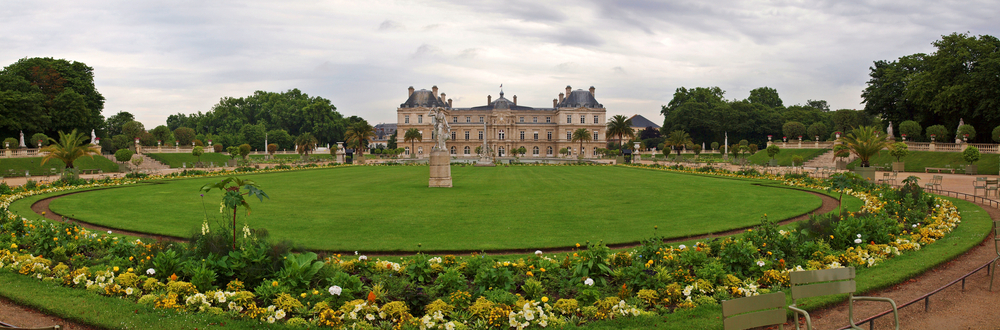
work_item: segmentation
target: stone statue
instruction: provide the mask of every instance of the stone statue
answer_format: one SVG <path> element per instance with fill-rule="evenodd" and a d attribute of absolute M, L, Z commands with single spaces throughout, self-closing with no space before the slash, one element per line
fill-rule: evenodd
<path fill-rule="evenodd" d="M 892 122 L 890 120 L 887 129 L 887 139 L 892 139 L 894 138 Z"/>
<path fill-rule="evenodd" d="M 97 144 L 96 140 L 96 136 L 95 131 L 96 130 L 92 129 L 91 136 L 91 144 L 95 145 Z"/>
<path fill-rule="evenodd" d="M 445 118 L 445 114 L 442 108 L 436 107 L 431 109 L 428 115 L 431 119 L 434 126 L 434 130 L 436 143 L 433 150 L 447 150 L 446 142 L 450 137 L 450 126 Z"/>
<path fill-rule="evenodd" d="M 960 133 L 959 130 L 964 124 L 964 119 L 960 117 L 960 121 L 957 128 L 956 129 L 956 135 L 955 139 L 956 143 L 962 143 L 963 140 L 961 135 L 960 137 Z"/>
<path fill-rule="evenodd" d="M 21 131 L 20 134 L 19 148 L 26 148 L 23 131 Z"/>

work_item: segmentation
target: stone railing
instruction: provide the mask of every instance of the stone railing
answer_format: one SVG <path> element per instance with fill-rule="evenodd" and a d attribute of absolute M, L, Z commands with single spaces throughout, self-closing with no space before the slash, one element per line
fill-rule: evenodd
<path fill-rule="evenodd" d="M 776 141 L 768 142 L 768 145 L 774 144 L 783 149 L 832 149 L 835 142 L 833 141 L 814 141 L 804 140 L 800 141 L 796 140 L 789 140 L 788 142 Z"/>
<path fill-rule="evenodd" d="M 40 157 L 44 156 L 48 153 L 44 152 L 40 152 L 38 148 L 22 148 L 18 149 L 3 149 L 0 152 L 0 157 L 5 158 L 19 158 Z"/>

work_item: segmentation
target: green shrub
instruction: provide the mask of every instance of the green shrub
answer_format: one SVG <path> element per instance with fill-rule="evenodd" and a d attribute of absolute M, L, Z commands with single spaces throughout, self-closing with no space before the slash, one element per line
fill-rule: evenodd
<path fill-rule="evenodd" d="M 14 138 L 7 138 L 3 141 L 3 145 L 0 145 L 0 147 L 4 147 L 6 149 L 15 149 L 19 148 L 19 140 Z"/>
<path fill-rule="evenodd" d="M 909 152 L 908 147 L 905 143 L 901 142 L 897 142 L 889 146 L 889 154 L 894 157 L 895 157 L 897 162 L 900 162 L 902 157 L 907 156 Z"/>
<path fill-rule="evenodd" d="M 777 146 L 777 144 L 772 144 L 766 148 L 767 154 L 767 155 L 773 159 L 780 151 L 780 147 Z"/>
<path fill-rule="evenodd" d="M 49 143 L 49 137 L 46 135 L 42 133 L 36 133 L 31 136 L 29 144 L 34 146 L 37 148 L 43 147 L 48 145 Z"/>
<path fill-rule="evenodd" d="M 966 136 L 964 135 L 968 135 L 967 138 L 968 140 L 972 140 L 976 137 L 976 132 L 975 128 L 971 125 L 966 124 L 959 127 L 958 126 L 957 137 L 962 138 Z"/>
<path fill-rule="evenodd" d="M 973 146 L 969 146 L 962 152 L 963 159 L 971 165 L 972 164 L 980 160 L 981 156 L 979 151 L 977 147 Z"/>
<path fill-rule="evenodd" d="M 120 149 L 116 151 L 114 156 L 116 161 L 123 163 L 127 162 L 132 158 L 133 154 L 132 150 L 126 149 Z"/>
<path fill-rule="evenodd" d="M 929 139 L 934 134 L 934 140 L 938 142 L 948 142 L 948 130 L 945 126 L 941 125 L 934 125 L 926 128 L 926 134 Z"/>
<path fill-rule="evenodd" d="M 906 135 L 907 139 L 914 141 L 918 141 L 921 137 L 921 134 L 923 130 L 920 124 L 912 120 L 902 122 L 899 126 L 899 130 L 901 135 Z"/>
<path fill-rule="evenodd" d="M 537 280 L 533 279 L 527 279 L 521 289 L 525 292 L 526 299 L 536 300 L 540 299 L 544 294 L 544 288 L 541 282 Z"/>
<path fill-rule="evenodd" d="M 791 139 L 795 139 L 801 136 L 808 134 L 807 129 L 805 125 L 799 122 L 792 121 L 786 123 L 782 126 L 782 130 L 785 136 Z"/>

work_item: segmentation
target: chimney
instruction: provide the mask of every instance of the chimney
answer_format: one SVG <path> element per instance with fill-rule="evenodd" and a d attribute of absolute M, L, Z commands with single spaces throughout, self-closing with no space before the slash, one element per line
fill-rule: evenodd
<path fill-rule="evenodd" d="M 438 93 L 438 88 L 435 84 L 433 87 L 432 85 L 432 95 L 435 97 L 437 97 Z"/>
<path fill-rule="evenodd" d="M 562 103 L 564 99 L 564 96 L 567 95 L 563 93 L 559 93 L 559 102 Z"/>
<path fill-rule="evenodd" d="M 553 108 L 556 108 L 558 103 L 558 100 L 557 99 L 553 99 Z"/>
<path fill-rule="evenodd" d="M 594 96 L 595 96 L 595 87 L 593 86 L 592 85 L 589 89 L 591 95 Z"/>
<path fill-rule="evenodd" d="M 449 109 L 450 108 L 452 108 L 452 99 L 448 99 L 447 101 Z"/>
<path fill-rule="evenodd" d="M 444 100 L 448 99 L 446 97 L 446 94 L 445 93 L 441 93 L 440 96 L 440 100 L 444 101 Z"/>
<path fill-rule="evenodd" d="M 571 86 L 567 85 L 566 88 L 566 96 L 568 97 L 570 95 L 571 91 Z"/>
<path fill-rule="evenodd" d="M 515 94 L 513 97 L 513 101 L 514 105 L 517 105 L 517 97 Z"/>
<path fill-rule="evenodd" d="M 492 99 L 491 95 L 488 95 L 487 98 L 487 104 L 490 104 Z"/>
<path fill-rule="evenodd" d="M 412 86 L 411 85 L 408 89 L 408 97 L 412 95 L 414 91 L 414 87 Z"/>

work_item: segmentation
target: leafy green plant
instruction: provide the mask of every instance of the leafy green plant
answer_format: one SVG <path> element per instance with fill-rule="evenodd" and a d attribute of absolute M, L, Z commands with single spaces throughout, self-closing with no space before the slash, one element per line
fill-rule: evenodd
<path fill-rule="evenodd" d="M 198 162 L 201 163 L 200 158 L 204 153 L 204 147 L 200 146 L 195 146 L 192 150 L 192 155 L 198 158 Z"/>
<path fill-rule="evenodd" d="M 284 267 L 274 275 L 290 288 L 296 291 L 304 290 L 312 281 L 324 264 L 322 261 L 318 261 L 318 255 L 312 252 L 304 252 L 306 253 L 294 254 L 289 253 L 285 255 L 283 261 Z"/>
<path fill-rule="evenodd" d="M 218 189 L 224 191 L 223 200 L 224 208 L 233 210 L 232 224 L 233 236 L 232 235 L 233 242 L 232 246 L 234 251 L 236 248 L 236 216 L 237 208 L 241 206 L 246 208 L 248 215 L 250 211 L 249 203 L 244 198 L 245 195 L 256 196 L 261 202 L 265 197 L 269 198 L 269 196 L 259 188 L 255 182 L 251 180 L 243 180 L 237 177 L 230 177 L 214 184 L 206 184 L 199 189 L 204 192 L 208 192 L 214 189 Z M 246 190 L 246 193 L 240 193 L 241 188 Z"/>
<path fill-rule="evenodd" d="M 972 164 L 980 160 L 981 156 L 978 148 L 974 146 L 969 146 L 962 152 L 963 159 L 971 165 Z"/>
<path fill-rule="evenodd" d="M 767 155 L 773 160 L 776 155 L 780 152 L 780 146 L 779 148 L 776 144 L 772 144 L 766 148 Z"/>
<path fill-rule="evenodd" d="M 889 154 L 894 157 L 895 157 L 897 162 L 900 162 L 902 157 L 909 155 L 908 147 L 905 143 L 901 142 L 897 142 L 889 145 Z"/>
<path fill-rule="evenodd" d="M 976 135 L 976 131 L 974 127 L 971 125 L 966 124 L 959 127 L 958 126 L 957 134 L 959 138 L 966 138 L 970 140 L 974 139 Z"/>
<path fill-rule="evenodd" d="M 874 126 L 861 126 L 846 134 L 841 140 L 859 159 L 861 163 L 861 167 L 869 167 L 871 157 L 879 153 L 888 143 L 883 133 L 879 129 Z"/>
<path fill-rule="evenodd" d="M 126 149 L 120 149 L 116 151 L 114 156 L 117 161 L 123 163 L 128 162 L 131 158 L 133 154 L 132 150 Z"/>
<path fill-rule="evenodd" d="M 607 284 L 606 277 L 611 271 L 607 263 L 608 256 L 610 255 L 610 250 L 603 242 L 593 243 L 587 242 L 587 248 L 579 253 L 582 260 L 576 264 L 573 270 L 573 277 L 578 279 L 581 278 L 592 278 L 600 282 L 602 286 Z"/>
<path fill-rule="evenodd" d="M 798 155 L 794 155 L 792 158 L 792 165 L 795 166 L 797 165 L 795 164 L 802 165 L 803 165 L 803 161 L 804 161 L 802 157 Z"/>
<path fill-rule="evenodd" d="M 157 254 L 152 260 L 154 270 L 156 271 L 155 275 L 159 280 L 164 280 L 174 274 L 181 273 L 181 261 L 179 255 L 173 250 L 166 250 Z"/>

